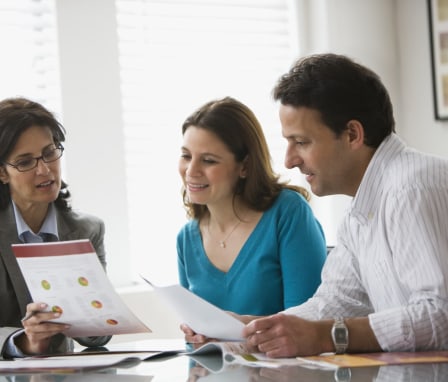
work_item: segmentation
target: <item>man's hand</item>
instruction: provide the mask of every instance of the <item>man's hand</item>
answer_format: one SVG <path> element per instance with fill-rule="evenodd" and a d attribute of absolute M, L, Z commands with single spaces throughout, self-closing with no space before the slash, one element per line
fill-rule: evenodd
<path fill-rule="evenodd" d="M 334 350 L 330 334 L 333 321 L 329 320 L 321 321 L 310 321 L 302 319 L 296 316 L 279 313 L 268 317 L 256 319 L 247 324 L 243 332 L 243 336 L 247 338 L 247 341 L 250 346 L 272 358 L 315 355 L 324 352 L 330 352 Z"/>

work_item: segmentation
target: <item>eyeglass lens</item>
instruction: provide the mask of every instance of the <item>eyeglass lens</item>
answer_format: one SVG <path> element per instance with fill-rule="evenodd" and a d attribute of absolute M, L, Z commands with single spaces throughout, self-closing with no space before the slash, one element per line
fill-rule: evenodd
<path fill-rule="evenodd" d="M 59 147 L 52 148 L 44 151 L 40 157 L 35 157 L 25 158 L 18 161 L 13 164 L 9 164 L 14 167 L 19 171 L 27 171 L 37 167 L 39 161 L 41 158 L 43 162 L 47 163 L 55 161 L 61 157 L 63 152 L 63 146 L 57 146 Z"/>

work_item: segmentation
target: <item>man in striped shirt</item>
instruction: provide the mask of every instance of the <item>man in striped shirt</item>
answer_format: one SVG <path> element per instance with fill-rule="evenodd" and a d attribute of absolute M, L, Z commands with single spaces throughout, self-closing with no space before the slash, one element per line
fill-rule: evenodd
<path fill-rule="evenodd" d="M 243 332 L 249 343 L 272 358 L 335 352 L 411 351 L 448 349 L 448 161 L 409 149 L 395 133 L 393 111 L 388 93 L 376 74 L 346 57 L 333 54 L 322 54 L 302 58 L 279 81 L 274 90 L 274 98 L 280 102 L 279 112 L 283 134 L 288 143 L 285 161 L 287 168 L 296 167 L 303 173 L 316 195 L 346 194 L 353 197 L 350 209 L 338 232 L 338 244 L 329 255 L 322 274 L 322 283 L 313 297 L 303 304 L 272 316 L 260 318 L 241 317 L 248 324 Z M 192 334 L 190 341 L 204 340 Z"/>
<path fill-rule="evenodd" d="M 332 54 L 320 54 L 301 59 L 279 81 L 274 90 L 274 98 L 280 102 L 279 112 L 283 135 L 288 143 L 285 163 L 288 168 L 296 167 L 305 175 L 315 195 L 345 194 L 353 197 L 351 207 L 338 232 L 338 244 L 330 254 L 324 267 L 321 285 L 313 297 L 303 304 L 273 316 L 251 320 L 244 330 L 249 343 L 273 357 L 281 357 L 336 352 L 406 351 L 448 349 L 448 161 L 412 150 L 395 134 L 393 111 L 388 93 L 376 74 L 346 57 Z"/>

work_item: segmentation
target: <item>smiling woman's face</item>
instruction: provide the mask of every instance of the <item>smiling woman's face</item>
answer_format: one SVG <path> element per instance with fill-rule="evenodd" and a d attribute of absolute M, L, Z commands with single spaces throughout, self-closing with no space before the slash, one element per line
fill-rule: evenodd
<path fill-rule="evenodd" d="M 233 154 L 221 140 L 214 134 L 202 128 L 191 126 L 185 132 L 183 138 L 184 141 L 181 150 L 181 157 L 179 161 L 179 172 L 183 180 L 189 200 L 193 203 L 212 205 L 210 204 L 232 203 L 236 185 L 239 178 L 245 174 L 244 165 L 241 163 L 237 163 Z"/>
<path fill-rule="evenodd" d="M 18 207 L 22 210 L 28 209 L 34 205 L 50 203 L 57 199 L 61 186 L 61 172 L 60 159 L 53 162 L 47 163 L 40 160 L 35 168 L 25 172 L 20 172 L 12 166 L 6 165 L 0 168 L 0 180 L 4 183 L 9 184 L 11 197 Z M 55 145 L 50 129 L 46 127 L 36 126 L 32 126 L 23 132 L 7 159 L 8 163 L 14 164 L 21 160 L 34 157 L 40 157 L 44 151 L 54 147 Z"/>

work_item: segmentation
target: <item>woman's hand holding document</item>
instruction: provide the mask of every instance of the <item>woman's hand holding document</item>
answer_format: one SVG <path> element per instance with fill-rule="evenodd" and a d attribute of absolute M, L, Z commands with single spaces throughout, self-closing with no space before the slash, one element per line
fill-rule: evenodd
<path fill-rule="evenodd" d="M 177 312 L 183 322 L 196 332 L 201 334 L 209 338 L 230 341 L 243 341 L 242 331 L 244 327 L 243 323 L 233 316 L 201 298 L 179 285 L 175 285 L 160 287 L 155 286 L 146 278 L 141 276 L 146 282 L 154 288 L 154 293 L 160 297 Z"/>

